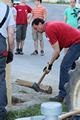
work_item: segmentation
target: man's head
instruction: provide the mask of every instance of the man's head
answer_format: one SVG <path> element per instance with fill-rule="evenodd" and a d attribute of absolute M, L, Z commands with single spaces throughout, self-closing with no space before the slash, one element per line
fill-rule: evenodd
<path fill-rule="evenodd" d="M 44 32 L 44 23 L 45 23 L 43 19 L 37 18 L 33 20 L 32 25 L 33 29 L 34 29 L 39 32 Z"/>
<path fill-rule="evenodd" d="M 70 0 L 70 5 L 73 9 L 75 7 L 76 1 L 77 0 Z"/>

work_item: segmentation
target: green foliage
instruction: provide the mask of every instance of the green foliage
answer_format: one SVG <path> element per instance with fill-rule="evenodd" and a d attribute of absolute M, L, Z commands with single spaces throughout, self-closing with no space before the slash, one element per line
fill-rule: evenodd
<path fill-rule="evenodd" d="M 48 2 L 44 2 L 42 3 L 53 4 L 69 4 L 69 2 L 61 1 L 53 2 L 49 1 L 51 2 L 46 1 Z"/>
<path fill-rule="evenodd" d="M 9 111 L 7 114 L 7 120 L 14 120 L 18 118 L 25 117 L 34 116 L 42 114 L 40 112 L 40 105 L 36 105 L 31 107 L 30 107 L 24 110 L 14 111 Z"/>
<path fill-rule="evenodd" d="M 62 105 L 63 110 L 61 111 L 66 112 L 68 111 L 67 106 L 64 102 Z"/>
<path fill-rule="evenodd" d="M 28 94 L 28 92 L 24 90 L 20 90 L 22 91 L 19 91 L 19 93 L 23 93 Z"/>
<path fill-rule="evenodd" d="M 62 1 L 58 1 L 57 4 L 69 4 L 69 2 Z"/>

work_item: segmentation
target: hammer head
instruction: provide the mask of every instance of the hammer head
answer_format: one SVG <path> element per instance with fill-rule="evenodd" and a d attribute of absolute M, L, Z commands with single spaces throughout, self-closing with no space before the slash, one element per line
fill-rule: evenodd
<path fill-rule="evenodd" d="M 53 93 L 52 92 L 52 89 L 50 85 L 47 89 L 44 89 L 40 88 L 40 86 L 36 83 L 35 82 L 32 86 L 32 90 L 33 89 L 37 92 L 43 92 L 49 94 Z"/>
<path fill-rule="evenodd" d="M 32 86 L 32 90 L 33 88 L 36 92 L 40 92 L 40 88 L 38 84 L 36 83 L 35 82 Z"/>

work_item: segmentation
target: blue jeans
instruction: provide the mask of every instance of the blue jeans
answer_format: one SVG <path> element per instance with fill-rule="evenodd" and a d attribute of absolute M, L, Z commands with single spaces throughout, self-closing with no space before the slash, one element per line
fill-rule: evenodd
<path fill-rule="evenodd" d="M 6 40 L 0 33 L 0 120 L 4 120 L 4 118 L 6 115 L 6 111 L 5 107 L 7 104 L 7 100 L 6 91 L 6 87 L 5 74 L 6 60 L 6 59 L 7 58 L 3 57 L 2 52 L 6 50 L 7 48 L 6 44 Z"/>
<path fill-rule="evenodd" d="M 69 82 L 70 76 L 69 75 L 69 71 L 73 63 L 79 58 L 80 54 L 80 43 L 76 43 L 76 44 L 71 45 L 63 59 L 60 67 L 60 76 L 59 89 L 59 95 L 63 97 L 67 96 L 66 95 L 66 91 L 64 85 L 65 87 L 65 83 Z"/>
<path fill-rule="evenodd" d="M 76 116 L 73 116 L 69 118 L 65 119 L 68 120 L 80 120 L 80 116 L 74 115 Z"/>

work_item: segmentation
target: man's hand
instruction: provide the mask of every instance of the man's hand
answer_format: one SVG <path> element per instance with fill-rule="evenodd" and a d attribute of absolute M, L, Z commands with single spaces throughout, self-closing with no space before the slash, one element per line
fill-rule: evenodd
<path fill-rule="evenodd" d="M 6 62 L 7 64 L 13 61 L 13 53 L 10 51 L 8 51 L 8 54 Z"/>
<path fill-rule="evenodd" d="M 48 65 L 44 67 L 43 72 L 46 72 L 47 74 L 51 71 L 52 67 L 52 66 L 53 65 L 48 63 Z"/>

